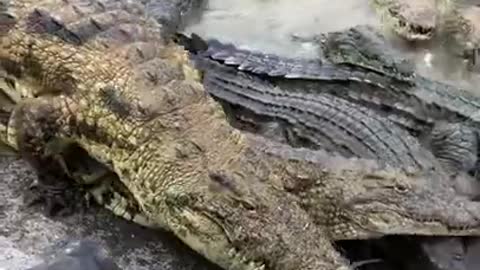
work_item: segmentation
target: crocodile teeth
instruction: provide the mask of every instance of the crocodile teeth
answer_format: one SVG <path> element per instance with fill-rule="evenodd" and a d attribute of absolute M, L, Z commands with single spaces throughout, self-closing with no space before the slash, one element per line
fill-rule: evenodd
<path fill-rule="evenodd" d="M 264 270 L 265 268 L 265 264 L 258 262 L 253 261 L 255 260 L 251 260 L 246 256 L 241 253 L 241 252 L 234 248 L 231 248 L 227 253 L 228 255 L 232 260 L 234 264 L 238 267 L 238 263 L 239 264 L 241 265 L 241 269 L 248 270 Z"/>
<path fill-rule="evenodd" d="M 152 227 L 151 224 L 146 217 L 142 215 L 136 214 L 133 219 L 132 219 L 134 223 L 147 227 Z"/>
<path fill-rule="evenodd" d="M 256 268 L 255 270 L 264 270 L 265 269 L 265 265 L 263 263 L 262 265 Z"/>
<path fill-rule="evenodd" d="M 124 198 L 119 196 L 118 194 L 114 192 L 114 196 L 111 201 L 111 202 L 107 207 L 115 214 L 124 218 L 128 220 L 132 220 L 132 215 L 126 210 L 127 202 Z"/>
<path fill-rule="evenodd" d="M 265 265 L 261 263 L 253 262 L 255 261 L 250 261 L 248 265 L 248 269 L 255 270 L 263 270 L 265 269 Z"/>
<path fill-rule="evenodd" d="M 236 248 L 231 248 L 228 252 L 228 256 L 232 257 L 236 256 L 237 252 L 235 249 Z"/>

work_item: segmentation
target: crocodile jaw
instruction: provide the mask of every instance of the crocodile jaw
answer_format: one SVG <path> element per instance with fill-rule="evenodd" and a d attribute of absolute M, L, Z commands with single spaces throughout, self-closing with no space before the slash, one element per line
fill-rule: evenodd
<path fill-rule="evenodd" d="M 390 16 L 392 27 L 395 32 L 402 37 L 410 41 L 415 41 L 413 40 L 422 41 L 428 40 L 433 37 L 435 29 L 435 15 L 428 11 L 420 12 L 422 11 L 415 11 L 419 13 L 414 16 L 409 16 L 403 15 L 393 9 L 387 9 Z M 420 20 L 419 17 L 424 17 Z"/>
<path fill-rule="evenodd" d="M 394 32 L 401 37 L 409 41 L 421 41 L 430 40 L 433 36 L 436 30 L 436 8 L 434 5 L 422 4 L 419 2 L 401 0 L 395 1 L 373 0 L 372 4 L 374 8 L 379 14 L 383 23 Z"/>

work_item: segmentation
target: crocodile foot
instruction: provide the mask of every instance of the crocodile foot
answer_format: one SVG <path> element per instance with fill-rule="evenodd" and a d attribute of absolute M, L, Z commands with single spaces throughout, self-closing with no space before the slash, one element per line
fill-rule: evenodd
<path fill-rule="evenodd" d="M 436 124 L 431 133 L 430 142 L 430 146 L 433 153 L 441 162 L 448 173 L 455 175 L 461 172 L 468 172 L 475 169 L 477 161 L 477 147 L 478 143 L 477 134 L 474 130 L 460 123 L 450 123 L 442 122 Z"/>

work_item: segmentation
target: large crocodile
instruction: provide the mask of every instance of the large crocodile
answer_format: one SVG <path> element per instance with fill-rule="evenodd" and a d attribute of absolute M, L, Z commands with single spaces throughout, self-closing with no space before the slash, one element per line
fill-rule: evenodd
<path fill-rule="evenodd" d="M 241 80 L 249 75 L 244 72 L 257 75 L 279 87 L 300 94 L 310 94 L 329 93 L 372 109 L 411 132 L 414 136 L 421 137 L 426 134 L 432 135 L 430 144 L 436 154 L 456 170 L 465 170 L 474 169 L 477 158 L 477 131 L 480 124 L 477 113 L 480 108 L 480 97 L 474 93 L 422 77 L 411 70 L 411 76 L 407 77 L 403 75 L 395 77 L 391 75 L 401 61 L 382 61 L 386 56 L 383 52 L 379 52 L 380 57 L 371 54 L 372 61 L 364 61 L 355 66 L 357 55 L 364 55 L 362 44 L 366 43 L 361 39 L 357 40 L 357 35 L 347 34 L 351 32 L 361 33 L 374 30 L 373 28 L 355 27 L 344 32 L 331 33 L 339 48 L 347 44 L 349 49 L 343 51 L 342 58 L 351 59 L 347 71 L 339 59 L 334 63 L 319 61 L 284 58 L 272 55 L 240 50 L 229 44 L 225 45 L 215 40 L 210 41 L 207 45 L 197 46 L 197 50 L 191 47 L 189 49 L 194 52 L 198 67 L 203 70 L 210 86 L 217 86 L 208 90 L 221 99 L 219 93 L 235 95 L 233 89 L 237 86 L 243 87 L 249 84 Z M 228 75 L 224 68 L 209 62 L 216 62 L 238 69 L 236 76 Z M 388 48 L 388 43 L 379 36 L 372 35 L 367 32 L 367 36 Z M 256 83 L 249 86 L 258 89 L 263 84 L 256 78 Z M 242 100 L 230 97 L 226 102 L 237 103 Z M 380 84 L 377 78 L 393 78 Z M 450 151 L 459 151 L 457 156 L 451 155 Z M 465 135 L 460 136 L 455 130 L 463 131 Z M 379 44 L 375 49 L 379 50 L 383 48 Z M 407 69 L 401 74 L 410 74 Z M 266 82 L 263 87 L 270 88 Z M 374 67 L 365 68 L 366 64 Z M 400 65 L 405 68 L 409 65 Z M 243 102 L 244 107 L 249 105 Z M 375 78 L 376 83 L 370 79 Z M 379 59 L 381 64 L 376 64 Z"/>
<path fill-rule="evenodd" d="M 26 5 L 17 11 L 18 22 L 9 29 L 3 28 L 0 40 L 0 59 L 9 77 L 17 87 L 29 87 L 37 96 L 20 101 L 6 124 L 17 132 L 5 142 L 17 147 L 40 170 L 45 152 L 60 143 L 77 145 L 118 176 L 100 199 L 118 214 L 148 226 L 169 230 L 199 253 L 226 269 L 350 269 L 347 262 L 335 251 L 330 241 L 338 239 L 356 239 L 378 237 L 387 234 L 480 235 L 480 204 L 457 195 L 447 184 L 450 180 L 435 167 L 409 174 L 386 168 L 380 169 L 374 162 L 330 156 L 320 151 L 293 148 L 240 132 L 229 125 L 221 108 L 204 90 L 184 50 L 161 39 L 158 23 L 145 18 L 140 4 L 134 4 L 138 9 L 124 9 L 121 5 L 112 11 L 117 15 L 133 13 L 129 22 L 132 27 L 121 32 L 109 31 L 94 42 L 80 39 L 81 44 L 69 42 L 31 27 L 31 18 L 38 18 L 38 6 L 50 11 L 76 3 L 50 0 L 42 4 L 17 1 Z M 64 8 L 56 17 L 75 19 L 67 10 L 76 12 L 80 9 Z M 88 26 L 97 25 L 96 21 L 86 20 L 79 23 Z M 88 18 L 92 14 L 87 12 L 75 17 Z M 117 0 L 106 4 L 124 4 Z M 120 17 L 106 16 L 114 21 Z"/>

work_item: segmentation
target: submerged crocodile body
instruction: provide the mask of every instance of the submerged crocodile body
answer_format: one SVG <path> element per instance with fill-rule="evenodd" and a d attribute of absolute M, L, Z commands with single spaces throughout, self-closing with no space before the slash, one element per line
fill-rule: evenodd
<path fill-rule="evenodd" d="M 356 66 L 352 60 L 348 67 L 350 74 L 341 64 L 333 64 L 316 61 L 314 65 L 312 60 L 291 59 L 238 49 L 230 45 L 225 45 L 213 39 L 199 51 L 191 48 L 199 68 L 205 72 L 205 77 L 209 84 L 216 87 L 209 91 L 220 98 L 227 93 L 236 97 L 225 100 L 234 104 L 239 102 L 236 92 L 248 91 L 239 89 L 246 85 L 241 78 L 252 77 L 244 72 L 250 73 L 263 78 L 250 86 L 261 92 L 260 88 L 270 88 L 269 83 L 299 95 L 304 94 L 323 94 L 328 93 L 374 110 L 378 114 L 397 124 L 419 138 L 428 133 L 432 150 L 455 171 L 467 171 L 474 168 L 477 160 L 477 132 L 480 125 L 477 112 L 480 108 L 480 97 L 472 93 L 416 75 L 411 69 L 412 76 L 406 81 L 398 77 L 388 83 L 372 83 L 372 74 L 385 80 L 394 77 L 387 73 L 382 78 L 381 73 L 389 68 L 364 68 L 368 61 Z M 343 43 L 361 45 L 349 46 L 351 55 L 358 55 L 362 42 L 350 39 L 351 35 L 344 35 L 345 39 L 337 39 L 338 47 Z M 395 61 L 384 62 L 385 66 L 395 67 Z M 454 130 L 459 130 L 464 134 L 460 136 Z M 347 59 L 351 58 L 347 53 L 342 56 Z M 261 80 L 270 81 L 262 86 Z M 228 67 L 238 71 L 226 71 Z M 338 79 L 337 73 L 341 73 L 343 77 Z M 324 74 L 324 76 L 312 76 L 312 74 Z M 451 157 L 451 151 L 459 155 Z M 228 72 L 239 74 L 227 76 Z M 407 69 L 400 74 L 409 74 Z M 246 107 L 250 105 L 244 102 L 242 106 Z M 372 59 L 382 59 L 373 55 Z M 385 56 L 382 51 L 381 56 Z"/>
<path fill-rule="evenodd" d="M 52 148 L 73 145 L 84 150 L 112 173 L 111 182 L 96 179 L 105 189 L 95 189 L 96 199 L 117 214 L 147 226 L 168 230 L 205 257 L 226 269 L 333 269 L 352 269 L 333 247 L 330 241 L 342 239 L 361 239 L 393 234 L 456 235 L 480 235 L 480 204 L 458 195 L 448 186 L 449 178 L 435 167 L 409 173 L 376 166 L 375 162 L 331 156 L 320 150 L 296 149 L 240 132 L 229 125 L 222 109 L 204 90 L 186 52 L 182 48 L 161 39 L 159 23 L 146 18 L 141 4 L 125 5 L 118 1 L 106 2 L 88 8 L 118 4 L 109 10 L 116 15 L 129 15 L 128 28 L 123 24 L 122 31 L 116 31 L 121 24 L 114 23 L 76 44 L 69 39 L 79 29 L 99 29 L 97 20 L 75 20 L 92 17 L 92 9 L 79 9 L 77 1 L 51 0 L 39 3 L 17 2 L 24 5 L 15 12 L 16 22 L 9 30 L 4 28 L 0 40 L 0 60 L 10 82 L 18 91 L 26 89 L 35 96 L 20 101 L 13 109 L 11 116 L 3 122 L 7 127 L 5 142 L 19 149 L 25 158 L 40 170 Z M 29 18 L 39 18 L 36 8 L 43 8 L 61 21 L 71 19 L 58 31 L 42 31 L 31 27 Z M 120 16 L 104 16 L 115 22 Z M 81 13 L 74 17 L 67 10 Z"/>

